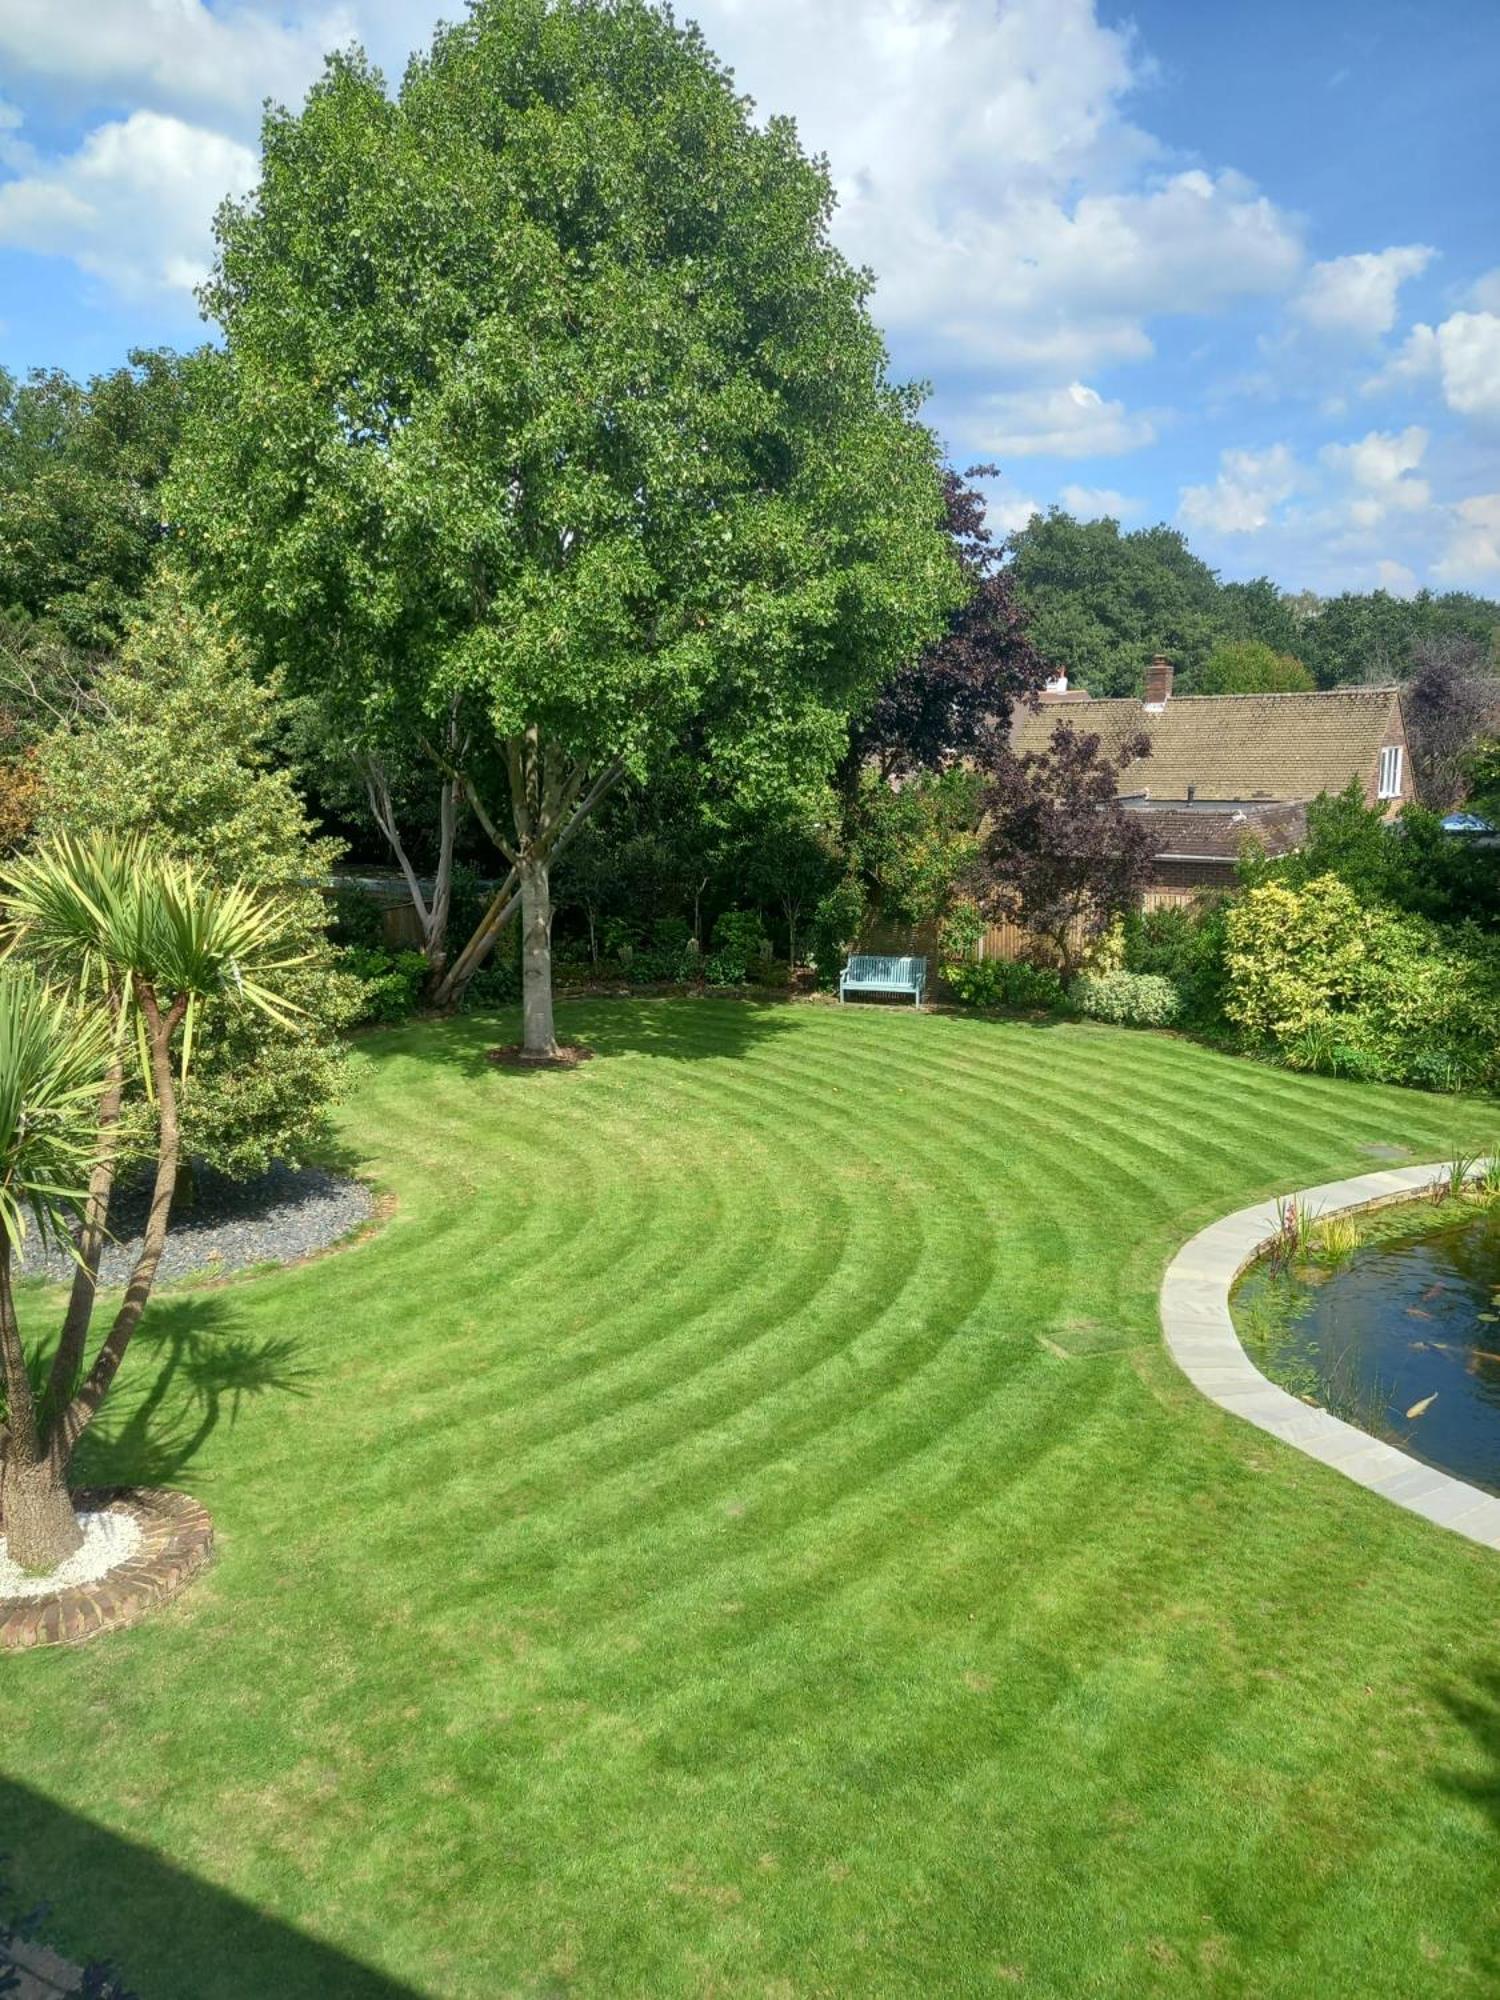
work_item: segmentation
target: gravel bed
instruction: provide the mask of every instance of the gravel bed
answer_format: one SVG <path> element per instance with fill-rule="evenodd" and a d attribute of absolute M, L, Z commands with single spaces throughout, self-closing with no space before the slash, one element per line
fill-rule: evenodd
<path fill-rule="evenodd" d="M 78 1521 L 83 1535 L 82 1547 L 46 1576 L 27 1576 L 9 1556 L 5 1537 L 0 1534 L 0 1601 L 49 1595 L 65 1588 L 96 1582 L 133 1555 L 142 1541 L 141 1523 L 132 1515 L 115 1509 L 81 1514 Z"/>
<path fill-rule="evenodd" d="M 315 1167 L 295 1169 L 279 1165 L 252 1180 L 234 1181 L 203 1166 L 195 1168 L 192 1204 L 175 1215 L 157 1274 L 164 1279 L 199 1272 L 229 1272 L 264 1263 L 288 1263 L 332 1245 L 372 1215 L 375 1199 L 366 1186 Z M 106 1244 L 101 1262 L 101 1283 L 112 1286 L 124 1284 L 134 1264 L 149 1203 L 150 1180 L 137 1179 L 116 1188 L 108 1222 L 113 1239 Z M 43 1246 L 35 1230 L 28 1232 L 21 1275 L 70 1280 L 75 1265 L 63 1250 Z"/>

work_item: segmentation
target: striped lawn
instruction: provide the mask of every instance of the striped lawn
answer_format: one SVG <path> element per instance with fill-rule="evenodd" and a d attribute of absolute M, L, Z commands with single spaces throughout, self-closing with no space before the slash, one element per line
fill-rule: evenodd
<path fill-rule="evenodd" d="M 1154 1294 L 1170 1251 L 1204 1221 L 1277 1190 L 1370 1168 L 1373 1145 L 1432 1159 L 1500 1132 L 1496 1107 L 1286 1075 L 1160 1036 L 850 1008 L 616 1001 L 566 1007 L 561 1027 L 600 1051 L 580 1072 L 526 1077 L 484 1065 L 507 1020 L 418 1027 L 364 1043 L 346 1145 L 398 1204 L 378 1238 L 299 1270 L 161 1296 L 89 1473 L 176 1481 L 205 1498 L 221 1532 L 219 1564 L 156 1622 L 85 1649 L 0 1663 L 0 1841 L 19 1891 L 54 1900 L 53 1941 L 115 1958 L 143 1998 L 570 1995 L 1483 1996 L 1500 1990 L 1500 1558 L 1426 1525 L 1213 1409 L 1177 1375 L 1160 1345 Z"/>

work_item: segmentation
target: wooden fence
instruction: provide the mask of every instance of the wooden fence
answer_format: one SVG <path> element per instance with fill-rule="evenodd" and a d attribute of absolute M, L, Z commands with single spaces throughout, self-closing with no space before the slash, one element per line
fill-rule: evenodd
<path fill-rule="evenodd" d="M 988 926 L 975 951 L 975 958 L 1012 961 L 1029 956 L 1035 948 L 1035 942 L 1029 933 L 1013 923 L 1003 923 Z M 1203 886 L 1169 885 L 1153 885 L 1142 896 L 1142 909 L 1150 910 L 1166 907 L 1188 907 L 1205 894 Z"/>

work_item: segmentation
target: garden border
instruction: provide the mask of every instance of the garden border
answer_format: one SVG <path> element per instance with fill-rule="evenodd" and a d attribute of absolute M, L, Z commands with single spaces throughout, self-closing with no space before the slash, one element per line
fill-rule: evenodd
<path fill-rule="evenodd" d="M 96 1581 L 29 1597 L 0 1600 L 0 1653 L 56 1644 L 77 1644 L 109 1631 L 132 1625 L 176 1596 L 213 1555 L 214 1532 L 211 1517 L 198 1501 L 178 1490 L 138 1487 L 122 1487 L 74 1493 L 74 1504 L 129 1511 L 141 1523 L 142 1541 L 135 1553 Z"/>
<path fill-rule="evenodd" d="M 1238 1211 L 1198 1232 L 1173 1256 L 1160 1291 L 1161 1324 L 1169 1351 L 1189 1381 L 1215 1404 L 1405 1509 L 1488 1547 L 1500 1549 L 1500 1499 L 1437 1469 L 1318 1408 L 1306 1404 L 1272 1382 L 1256 1368 L 1237 1337 L 1228 1303 L 1233 1283 L 1279 1233 L 1278 1203 L 1274 1199 Z M 1450 1170 L 1442 1163 L 1385 1170 L 1297 1191 L 1300 1212 L 1322 1218 L 1394 1205 L 1424 1194 Z M 1481 1161 L 1468 1171 L 1475 1178 L 1485 1169 Z"/>

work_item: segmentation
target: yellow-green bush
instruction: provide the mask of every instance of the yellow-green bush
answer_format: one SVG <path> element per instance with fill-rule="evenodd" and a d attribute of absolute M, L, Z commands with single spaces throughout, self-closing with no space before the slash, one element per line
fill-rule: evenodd
<path fill-rule="evenodd" d="M 1500 1081 L 1500 945 L 1473 926 L 1443 926 L 1388 906 L 1364 904 L 1341 879 L 1328 873 L 1297 889 L 1271 882 L 1251 890 L 1225 913 L 1226 1014 L 1251 1041 L 1295 1067 L 1440 1088 L 1491 1087 Z"/>

